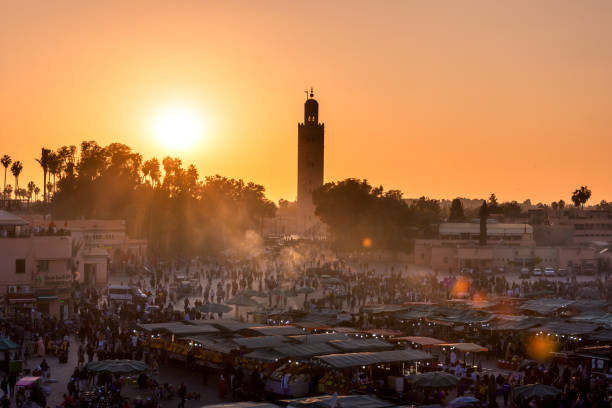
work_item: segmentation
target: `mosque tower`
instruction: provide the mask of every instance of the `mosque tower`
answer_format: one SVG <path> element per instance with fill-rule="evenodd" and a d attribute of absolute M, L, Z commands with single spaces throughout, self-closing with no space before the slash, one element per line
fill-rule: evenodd
<path fill-rule="evenodd" d="M 299 219 L 298 223 L 302 232 L 307 231 L 318 222 L 314 214 L 315 207 L 312 201 L 312 192 L 319 187 L 323 185 L 324 167 L 324 124 L 318 122 L 318 103 L 314 98 L 313 88 L 309 93 L 306 91 L 307 99 L 304 105 L 304 122 L 298 124 L 298 194 L 297 199 Z"/>

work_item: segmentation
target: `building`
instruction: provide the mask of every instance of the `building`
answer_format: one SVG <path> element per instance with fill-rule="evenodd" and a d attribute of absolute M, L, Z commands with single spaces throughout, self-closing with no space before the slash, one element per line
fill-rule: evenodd
<path fill-rule="evenodd" d="M 6 315 L 16 314 L 23 309 L 29 316 L 29 310 L 35 308 L 42 312 L 51 314 L 59 318 L 68 318 L 71 300 L 71 288 L 74 277 L 72 270 L 72 241 L 68 232 L 55 229 L 47 229 L 33 228 L 26 220 L 5 211 L 0 210 L 0 293 L 3 297 L 3 303 Z"/>
<path fill-rule="evenodd" d="M 573 243 L 569 245 L 536 245 L 533 226 L 526 224 L 495 223 L 490 220 L 487 224 L 487 246 L 479 246 L 480 228 L 479 223 L 443 223 L 439 225 L 438 236 L 434 239 L 420 239 L 415 241 L 415 264 L 428 266 L 437 271 L 444 272 L 457 272 L 467 269 L 482 270 L 493 269 L 516 270 L 524 267 L 549 266 L 556 268 L 564 268 L 570 271 L 584 273 L 594 273 L 603 266 L 610 266 L 610 253 L 603 246 L 588 245 L 584 243 Z"/>
<path fill-rule="evenodd" d="M 78 278 L 82 283 L 97 285 L 106 285 L 108 281 L 108 271 L 110 266 L 117 270 L 132 265 L 142 265 L 146 258 L 147 244 L 146 240 L 130 238 L 127 233 L 126 222 L 122 220 L 75 219 L 77 220 L 54 220 L 55 224 L 69 231 L 75 244 L 78 248 Z"/>
<path fill-rule="evenodd" d="M 304 122 L 298 124 L 298 192 L 297 200 L 298 210 L 298 226 L 300 234 L 313 235 L 312 230 L 320 223 L 315 215 L 315 207 L 312 200 L 312 194 L 314 190 L 323 185 L 324 173 L 324 124 L 319 123 L 318 113 L 319 107 L 318 103 L 314 98 L 313 90 L 311 90 L 304 105 Z"/>

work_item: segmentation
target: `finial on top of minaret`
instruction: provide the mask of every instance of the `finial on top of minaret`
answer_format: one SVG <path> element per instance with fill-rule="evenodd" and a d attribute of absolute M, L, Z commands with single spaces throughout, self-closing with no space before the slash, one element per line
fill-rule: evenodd
<path fill-rule="evenodd" d="M 313 88 L 311 86 L 310 94 L 310 98 L 313 98 L 314 96 Z"/>

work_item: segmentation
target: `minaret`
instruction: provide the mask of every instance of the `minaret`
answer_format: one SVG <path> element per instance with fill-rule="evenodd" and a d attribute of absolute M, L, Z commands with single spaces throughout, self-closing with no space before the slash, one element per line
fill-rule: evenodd
<path fill-rule="evenodd" d="M 314 212 L 315 208 L 312 201 L 312 192 L 319 187 L 323 185 L 324 165 L 324 124 L 318 122 L 318 103 L 314 98 L 312 87 L 309 94 L 307 91 L 307 99 L 304 105 L 304 122 L 298 124 L 298 194 L 297 198 L 300 228 L 305 231 L 316 223 Z"/>

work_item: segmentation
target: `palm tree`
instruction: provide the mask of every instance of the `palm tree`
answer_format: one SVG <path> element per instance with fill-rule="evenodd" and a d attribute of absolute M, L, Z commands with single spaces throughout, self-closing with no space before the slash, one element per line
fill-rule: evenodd
<path fill-rule="evenodd" d="M 52 191 L 53 185 L 51 181 L 48 181 L 46 186 L 47 194 L 47 200 L 50 200 L 51 196 L 50 192 Z"/>
<path fill-rule="evenodd" d="M 4 181 L 3 190 L 6 189 L 6 172 L 8 167 L 11 163 L 12 162 L 12 158 L 8 155 L 4 154 L 1 159 L 0 157 L 0 162 L 4 167 Z"/>
<path fill-rule="evenodd" d="M 54 152 L 50 152 L 48 160 L 48 170 L 50 177 L 52 174 L 53 178 L 53 186 L 52 190 L 54 194 L 55 193 L 56 181 L 56 176 L 61 170 L 61 159 L 59 155 L 58 154 Z"/>
<path fill-rule="evenodd" d="M 11 185 L 9 183 L 4 189 L 5 200 L 6 199 L 10 199 L 13 189 Z"/>
<path fill-rule="evenodd" d="M 16 185 L 15 186 L 15 196 L 19 190 L 18 178 L 23 169 L 23 164 L 19 161 L 14 161 L 11 167 L 11 171 L 13 175 L 15 178 Z"/>
<path fill-rule="evenodd" d="M 37 185 L 34 189 L 35 201 L 37 201 L 38 195 L 40 193 L 40 189 Z"/>
<path fill-rule="evenodd" d="M 34 192 L 37 187 L 33 181 L 31 181 L 27 184 L 27 188 L 28 204 L 31 199 Z"/>
<path fill-rule="evenodd" d="M 578 207 L 584 208 L 584 204 L 590 199 L 591 195 L 591 190 L 586 186 L 581 186 L 580 189 L 576 189 L 573 193 L 571 197 L 571 199 L 575 206 Z"/>
<path fill-rule="evenodd" d="M 47 173 L 49 166 L 49 158 L 51 150 L 43 147 L 41 150 L 41 157 L 34 159 L 39 163 L 43 170 L 43 188 L 44 192 L 43 197 L 43 201 L 46 202 L 47 200 Z"/>

